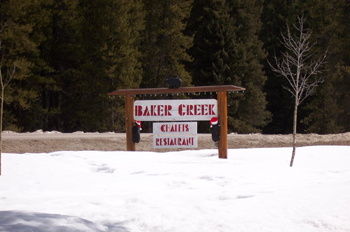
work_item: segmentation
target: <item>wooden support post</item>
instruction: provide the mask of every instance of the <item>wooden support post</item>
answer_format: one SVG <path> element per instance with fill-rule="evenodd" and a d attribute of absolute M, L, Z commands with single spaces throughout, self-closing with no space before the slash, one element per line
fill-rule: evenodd
<path fill-rule="evenodd" d="M 222 158 L 227 159 L 227 152 L 228 148 L 227 137 L 227 91 L 218 91 L 217 93 L 218 107 L 218 122 L 220 126 L 220 138 L 218 142 L 218 148 L 219 158 Z"/>
<path fill-rule="evenodd" d="M 134 99 L 133 95 L 126 95 L 125 98 L 125 107 L 126 113 L 125 111 L 126 133 L 126 139 L 127 151 L 135 151 L 136 149 L 135 143 L 133 142 L 132 133 L 132 129 L 134 122 L 134 108 L 133 110 Z"/>

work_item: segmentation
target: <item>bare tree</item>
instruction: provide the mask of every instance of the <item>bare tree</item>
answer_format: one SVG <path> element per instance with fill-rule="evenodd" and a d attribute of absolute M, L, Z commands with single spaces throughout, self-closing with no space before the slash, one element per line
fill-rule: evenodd
<path fill-rule="evenodd" d="M 293 146 L 292 157 L 290 162 L 290 166 L 293 166 L 296 148 L 297 117 L 298 107 L 304 100 L 314 92 L 316 86 L 324 80 L 322 76 L 316 75 L 321 72 L 320 67 L 325 61 L 327 51 L 321 56 L 314 60 L 310 59 L 315 55 L 311 50 L 317 42 L 310 44 L 309 40 L 312 34 L 311 30 L 304 29 L 304 24 L 307 19 L 304 16 L 298 17 L 298 25 L 292 24 L 299 34 L 293 36 L 287 23 L 287 33 L 285 36 L 282 32 L 282 43 L 287 50 L 285 53 L 282 53 L 282 61 L 279 61 L 275 55 L 276 66 L 274 66 L 269 62 L 272 71 L 276 72 L 278 76 L 285 77 L 289 84 L 290 87 L 282 86 L 293 95 L 295 99 L 293 127 Z"/>
<path fill-rule="evenodd" d="M 13 65 L 13 69 L 9 70 L 7 69 L 4 75 L 2 72 L 4 65 L 6 59 L 4 49 L 4 45 L 2 44 L 2 40 L 0 36 L 0 77 L 1 94 L 0 99 L 1 99 L 0 108 L 0 176 L 1 174 L 1 170 L 2 162 L 1 164 L 2 146 L 2 130 L 3 114 L 4 96 L 5 96 L 4 92 L 6 87 L 9 83 L 12 78 L 13 77 L 16 70 L 16 60 Z M 8 24 L 1 24 L 0 33 L 1 36 L 1 34 L 3 30 L 7 25 Z"/>

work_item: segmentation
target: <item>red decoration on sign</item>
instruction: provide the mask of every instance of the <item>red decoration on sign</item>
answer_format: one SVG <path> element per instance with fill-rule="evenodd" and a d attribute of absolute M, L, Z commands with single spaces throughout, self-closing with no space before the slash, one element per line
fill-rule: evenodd
<path fill-rule="evenodd" d="M 210 121 L 210 127 L 214 126 L 212 125 L 217 125 L 218 123 L 218 118 L 217 117 L 213 117 Z"/>
<path fill-rule="evenodd" d="M 137 126 L 138 125 L 140 129 L 141 130 L 142 130 L 141 125 L 141 121 L 136 120 L 135 122 Z"/>

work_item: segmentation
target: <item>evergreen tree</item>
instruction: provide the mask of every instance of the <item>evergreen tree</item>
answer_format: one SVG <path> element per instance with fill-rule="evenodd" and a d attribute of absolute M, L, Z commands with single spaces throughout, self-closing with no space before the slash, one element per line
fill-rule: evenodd
<path fill-rule="evenodd" d="M 2 25 L 7 25 L 0 34 L 2 42 L 1 56 L 6 60 L 2 66 L 2 72 L 6 73 L 9 68 L 13 67 L 14 60 L 16 63 L 16 72 L 13 77 L 6 90 L 5 106 L 4 115 L 4 129 L 18 131 L 29 128 L 30 119 L 34 121 L 32 112 L 39 95 L 37 84 L 40 80 L 39 76 L 34 74 L 35 70 L 41 69 L 40 64 L 38 45 L 43 39 L 41 33 L 34 30 L 45 23 L 45 10 L 43 10 L 42 15 L 38 15 L 38 11 L 43 3 L 37 0 L 26 1 L 10 0 L 7 1 L 1 1 L 0 12 L 0 21 Z"/>
<path fill-rule="evenodd" d="M 281 59 L 280 52 L 285 52 L 285 49 L 282 45 L 280 40 L 281 36 L 281 32 L 287 31 L 286 23 L 294 23 L 296 19 L 296 15 L 299 8 L 298 1 L 290 0 L 265 0 L 263 4 L 262 22 L 263 22 L 259 37 L 264 44 L 264 48 L 267 52 L 269 61 L 276 55 L 277 59 Z M 272 114 L 271 122 L 263 128 L 263 133 L 274 134 L 283 134 L 292 132 L 293 118 L 293 103 L 294 101 L 290 94 L 282 86 L 289 86 L 286 79 L 277 77 L 272 71 L 266 60 L 263 62 L 264 68 L 267 78 L 264 89 L 268 103 L 267 108 Z M 303 114 L 301 108 L 299 114 Z M 300 126 L 298 129 L 302 129 Z"/>
<path fill-rule="evenodd" d="M 339 118 L 343 110 L 339 106 L 338 102 L 344 95 L 339 91 L 343 88 L 338 84 L 342 83 L 343 76 L 339 67 L 337 71 L 331 75 L 325 75 L 325 81 L 317 90 L 317 95 L 313 97 L 311 101 L 307 104 L 306 108 L 310 113 L 302 121 L 302 123 L 306 124 L 307 128 L 304 132 L 311 133 L 316 133 L 323 134 L 344 132 L 345 129 L 343 125 L 339 123 Z"/>
<path fill-rule="evenodd" d="M 74 65 L 64 77 L 62 90 L 65 93 L 62 98 L 65 107 L 62 112 L 65 131 L 83 130 L 86 131 L 95 131 L 116 130 L 112 127 L 112 123 L 115 119 L 110 120 L 113 114 L 112 110 L 112 105 L 118 108 L 122 105 L 118 103 L 112 103 L 112 100 L 107 97 L 106 93 L 121 88 L 129 88 L 138 87 L 141 79 L 141 70 L 139 62 L 140 53 L 138 52 L 139 38 L 139 34 L 142 29 L 143 15 L 140 1 L 117 1 L 103 1 L 81 0 L 79 4 L 76 12 L 78 20 L 75 25 L 76 33 L 74 36 Z"/>
<path fill-rule="evenodd" d="M 262 7 L 259 1 L 211 0 L 206 1 L 199 0 L 194 3 L 188 28 L 188 33 L 194 32 L 194 46 L 188 51 L 193 58 L 193 63 L 189 65 L 193 79 L 194 85 L 216 85 L 231 84 L 245 87 L 248 90 L 243 94 L 233 94 L 228 96 L 228 116 L 229 130 L 241 133 L 259 132 L 266 123 L 269 117 L 269 113 L 265 110 L 266 104 L 265 95 L 262 90 L 266 77 L 264 76 L 260 62 L 265 58 L 265 54 L 262 48 L 262 44 L 257 37 L 261 26 L 260 17 Z"/>
<path fill-rule="evenodd" d="M 25 117 L 26 123 L 23 127 L 24 130 L 35 130 L 39 129 L 50 130 L 59 130 L 64 131 L 61 116 L 61 110 L 64 106 L 62 101 L 63 91 L 62 93 L 63 78 L 75 64 L 75 60 L 74 53 L 75 49 L 73 41 L 75 30 L 73 23 L 77 21 L 76 17 L 74 18 L 77 2 L 72 0 L 32 0 L 32 5 L 28 7 L 27 16 L 22 16 L 33 23 L 33 31 L 29 37 L 37 44 L 38 56 L 31 55 L 32 66 L 30 73 L 36 79 L 31 81 L 31 87 L 36 89 L 37 97 L 35 103 L 25 111 L 20 111 Z"/>
<path fill-rule="evenodd" d="M 143 67 L 144 73 L 141 86 L 148 88 L 164 86 L 164 80 L 176 76 L 182 78 L 182 86 L 189 86 L 191 82 L 191 77 L 184 67 L 184 62 L 190 61 L 190 58 L 186 51 L 192 44 L 192 38 L 188 36 L 184 35 L 183 31 L 186 26 L 185 19 L 189 17 L 191 6 L 193 0 L 181 0 L 177 1 L 159 0 L 143 0 L 145 12 L 146 12 L 145 21 L 144 41 L 142 46 L 143 56 Z"/>
<path fill-rule="evenodd" d="M 264 11 L 263 18 L 264 26 L 260 37 L 264 42 L 264 47 L 268 52 L 270 57 L 274 56 L 274 51 L 278 49 L 284 51 L 280 47 L 280 42 L 274 38 L 279 37 L 282 26 L 279 23 L 285 21 L 290 23 L 295 22 L 295 16 L 298 14 L 304 14 L 308 19 L 307 26 L 313 28 L 313 36 L 311 39 L 317 41 L 317 45 L 314 48 L 315 55 L 321 54 L 328 49 L 327 62 L 324 69 L 328 71 L 321 74 L 325 81 L 319 86 L 314 95 L 307 99 L 305 106 L 300 108 L 300 117 L 298 128 L 298 132 L 320 133 L 334 133 L 343 132 L 349 130 L 348 118 L 349 113 L 347 105 L 349 102 L 349 98 L 347 89 L 349 89 L 347 66 L 349 62 L 349 44 L 348 40 L 349 34 L 349 19 L 350 1 L 346 0 L 334 1 L 322 1 L 318 0 L 298 1 L 284 1 L 266 0 L 264 3 Z M 287 85 L 268 73 L 268 69 L 266 69 L 269 78 L 266 83 L 267 100 L 269 101 L 268 108 L 273 114 L 272 122 L 264 129 L 264 133 L 290 133 L 291 129 L 285 126 L 291 122 L 290 113 L 291 109 L 287 108 L 291 99 L 285 96 L 287 94 L 282 88 L 278 89 L 278 85 L 283 86 Z"/>
<path fill-rule="evenodd" d="M 0 33 L 8 48 L 5 52 L 9 62 L 18 58 L 16 74 L 7 89 L 9 97 L 6 101 L 4 125 L 5 129 L 18 130 L 35 130 L 40 128 L 46 130 L 59 130 L 65 132 L 80 130 L 90 131 L 119 130 L 123 129 L 120 122 L 124 120 L 123 103 L 108 98 L 106 93 L 119 88 L 133 88 L 139 86 L 142 74 L 141 69 L 139 45 L 140 41 L 140 32 L 143 28 L 144 13 L 142 9 L 142 2 L 138 0 L 128 1 L 117 0 L 113 1 L 61 0 L 34 0 L 26 1 L 10 0 L 1 2 L 1 16 L 3 20 L 9 20 L 12 26 Z"/>
<path fill-rule="evenodd" d="M 307 105 L 307 109 L 312 112 L 302 121 L 308 126 L 306 132 L 321 133 L 321 134 L 342 132 L 350 130 L 349 124 L 350 122 L 349 117 L 350 111 L 348 106 L 350 102 L 350 97 L 348 89 L 350 88 L 349 76 L 348 68 L 345 66 L 350 63 L 350 58 L 349 27 L 349 19 L 350 1 L 346 0 L 334 1 L 327 1 L 309 0 L 307 3 L 308 12 L 315 36 L 318 42 L 319 46 L 315 49 L 315 53 L 319 53 L 328 48 L 328 60 L 326 69 L 329 71 L 323 75 L 325 82 L 319 89 L 317 93 Z"/>
<path fill-rule="evenodd" d="M 193 59 L 193 63 L 191 65 L 191 72 L 193 79 L 193 83 L 195 86 L 206 85 L 221 85 L 230 83 L 233 78 L 233 74 L 229 64 L 239 52 L 234 50 L 238 45 L 234 39 L 234 20 L 230 17 L 227 6 L 224 1 L 196 1 L 192 10 L 191 19 L 188 31 L 195 32 L 194 37 L 194 46 L 188 50 Z M 238 78 L 233 81 L 238 81 Z"/>
<path fill-rule="evenodd" d="M 143 10 L 143 5 L 141 0 L 126 0 L 124 1 L 115 1 L 115 5 L 110 8 L 111 15 L 115 18 L 110 26 L 112 33 L 109 38 L 104 47 L 105 55 L 102 57 L 109 67 L 105 71 L 111 85 L 108 91 L 110 92 L 117 89 L 132 88 L 139 88 L 142 80 L 142 55 L 140 45 L 142 40 L 141 33 L 144 29 L 144 23 L 145 13 Z M 108 101 L 109 104 L 107 114 L 111 115 L 111 118 L 113 131 L 120 131 L 124 130 L 125 125 L 124 121 L 125 117 L 125 107 L 124 102 L 116 101 L 113 99 Z"/>

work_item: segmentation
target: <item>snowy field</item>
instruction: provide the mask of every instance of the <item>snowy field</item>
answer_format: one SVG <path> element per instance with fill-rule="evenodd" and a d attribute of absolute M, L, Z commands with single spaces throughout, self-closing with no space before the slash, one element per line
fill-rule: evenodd
<path fill-rule="evenodd" d="M 315 146 L 298 148 L 293 168 L 289 167 L 291 148 L 230 149 L 228 159 L 217 159 L 217 150 L 202 150 L 160 153 L 150 152 L 129 152 L 69 151 L 33 154 L 10 154 L 6 153 L 2 155 L 2 176 L 0 176 L 0 231 L 42 232 L 46 231 L 69 232 L 73 231 L 160 232 L 311 232 L 350 232 L 350 146 Z"/>

